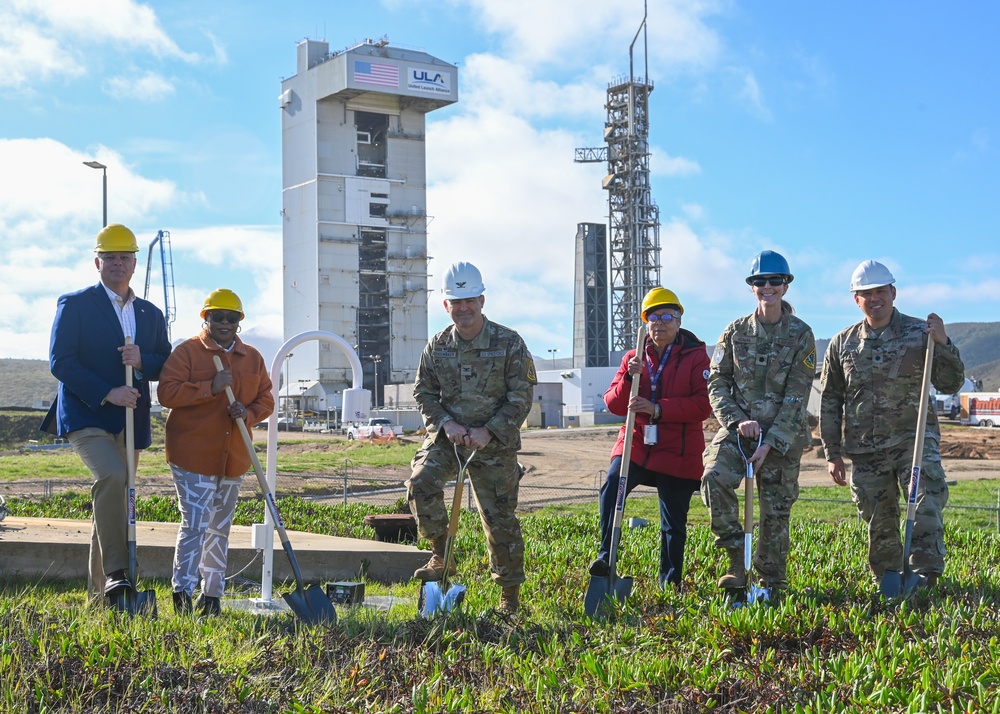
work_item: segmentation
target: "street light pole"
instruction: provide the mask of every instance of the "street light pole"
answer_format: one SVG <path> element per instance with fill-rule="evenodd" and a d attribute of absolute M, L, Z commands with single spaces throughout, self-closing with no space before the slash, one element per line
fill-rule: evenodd
<path fill-rule="evenodd" d="M 82 162 L 87 166 L 94 169 L 98 169 L 102 170 L 103 174 L 103 226 L 107 226 L 108 222 L 107 213 L 107 166 L 95 160 Z"/>
<path fill-rule="evenodd" d="M 369 359 L 373 361 L 374 366 L 375 380 L 374 386 L 375 390 L 374 395 L 374 400 L 375 409 L 379 407 L 378 378 L 379 368 L 379 364 L 381 360 L 381 355 L 369 355 Z"/>
<path fill-rule="evenodd" d="M 286 431 L 290 431 L 289 413 L 290 397 L 289 361 L 294 354 L 290 353 L 285 356 L 285 383 L 286 389 L 285 416 L 285 420 Z"/>
<path fill-rule="evenodd" d="M 560 350 L 557 348 L 553 349 L 548 349 L 549 354 L 550 352 L 552 369 L 554 369 L 555 353 L 558 353 Z"/>

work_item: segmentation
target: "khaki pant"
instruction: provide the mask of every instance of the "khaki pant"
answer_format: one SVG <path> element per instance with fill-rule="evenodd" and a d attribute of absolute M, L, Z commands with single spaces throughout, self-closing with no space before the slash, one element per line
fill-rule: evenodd
<path fill-rule="evenodd" d="M 127 523 L 127 482 L 125 432 L 114 435 L 94 426 L 67 433 L 68 439 L 94 478 L 92 489 L 93 510 L 92 521 L 92 533 L 88 577 L 88 592 L 92 599 L 98 601 L 102 600 L 106 574 L 128 568 Z M 138 464 L 138 451 L 134 459 Z"/>

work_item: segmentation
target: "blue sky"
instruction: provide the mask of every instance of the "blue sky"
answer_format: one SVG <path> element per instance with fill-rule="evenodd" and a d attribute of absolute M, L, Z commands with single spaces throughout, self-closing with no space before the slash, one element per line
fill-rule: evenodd
<path fill-rule="evenodd" d="M 101 174 L 81 164 L 91 158 L 108 164 L 109 220 L 130 225 L 146 247 L 160 228 L 171 233 L 178 312 L 173 339 L 196 333 L 201 300 L 215 287 L 233 287 L 246 301 L 246 341 L 261 343 L 268 359 L 281 341 L 280 162 L 279 81 L 295 72 L 295 44 L 305 38 L 326 39 L 334 50 L 386 35 L 392 44 L 415 47 L 459 66 L 460 102 L 428 115 L 428 204 L 432 286 L 450 261 L 465 259 L 481 265 L 487 287 L 487 315 L 520 331 L 535 355 L 569 357 L 572 344 L 573 240 L 577 221 L 607 221 L 602 166 L 573 164 L 574 147 L 601 145 L 606 84 L 628 71 L 628 47 L 642 19 L 642 0 L 472 0 L 273 3 L 260 1 L 0 0 L 0 300 L 0 357 L 45 358 L 57 295 L 96 282 L 91 250 L 101 219 Z M 898 279 L 897 307 L 913 315 L 937 311 L 947 322 L 1000 320 L 1000 48 L 1000 9 L 992 3 L 859 2 L 820 3 L 650 0 L 649 13 L 653 194 L 660 207 L 663 281 L 686 304 L 685 326 L 711 344 L 729 321 L 754 309 L 743 279 L 752 256 L 766 247 L 784 253 L 796 277 L 788 298 L 819 337 L 828 337 L 860 318 L 847 287 L 852 268 L 868 257 L 886 261 Z M 439 294 L 430 295 L 430 329 L 446 325 Z M 133 286 L 141 295 L 146 273 L 145 247 Z M 151 299 L 162 303 L 159 270 L 153 267 Z"/>

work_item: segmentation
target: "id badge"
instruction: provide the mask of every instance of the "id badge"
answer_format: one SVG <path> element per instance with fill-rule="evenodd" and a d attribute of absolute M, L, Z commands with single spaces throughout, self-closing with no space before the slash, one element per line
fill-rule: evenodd
<path fill-rule="evenodd" d="M 644 425 L 644 445 L 656 445 L 658 438 L 658 425 L 654 424 Z"/>

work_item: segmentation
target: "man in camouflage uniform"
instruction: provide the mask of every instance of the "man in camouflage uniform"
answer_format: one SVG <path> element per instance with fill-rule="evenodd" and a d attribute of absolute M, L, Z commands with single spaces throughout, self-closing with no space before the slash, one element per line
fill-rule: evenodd
<path fill-rule="evenodd" d="M 900 536 L 900 493 L 908 492 L 928 335 L 936 344 L 931 382 L 940 393 L 956 393 L 964 382 L 964 366 L 957 347 L 949 341 L 942 319 L 933 312 L 924 320 L 902 314 L 892 306 L 896 295 L 893 276 L 885 266 L 875 261 L 864 261 L 855 271 L 850 285 L 865 319 L 835 336 L 829 344 L 823 366 L 820 430 L 830 475 L 837 485 L 847 484 L 843 455 L 851 459 L 851 490 L 860 514 L 868 526 L 868 559 L 876 581 L 880 581 L 885 570 L 902 571 L 902 548 Z M 940 432 L 934 408 L 929 404 L 916 514 L 911 543 L 910 565 L 913 571 L 926 575 L 928 584 L 933 584 L 944 568 L 943 509 L 949 496 L 939 450 Z"/>
<path fill-rule="evenodd" d="M 531 406 L 536 378 L 533 360 L 524 342 L 515 331 L 489 321 L 482 313 L 485 289 L 478 268 L 465 262 L 453 264 L 444 276 L 444 306 L 454 324 L 433 337 L 421 355 L 413 394 L 423 417 L 428 436 L 412 461 L 413 472 L 407 483 L 409 504 L 421 535 L 433 543 L 431 560 L 413 576 L 424 581 L 438 581 L 444 575 L 448 520 L 442 485 L 459 473 L 454 446 L 465 459 L 473 449 L 477 450 L 468 470 L 487 540 L 492 580 L 502 587 L 501 609 L 514 613 L 519 607 L 519 586 L 524 580 L 524 546 L 519 522 L 515 514 L 521 468 L 517 461 L 521 426 Z"/>
<path fill-rule="evenodd" d="M 762 587 L 774 591 L 786 588 L 791 508 L 799 494 L 798 478 L 801 456 L 808 437 L 806 403 L 815 373 L 815 340 L 810 326 L 792 314 L 792 308 L 783 298 L 793 277 L 783 256 L 766 250 L 754 259 L 747 281 L 759 303 L 754 313 L 731 323 L 721 335 L 713 355 L 709 383 L 709 397 L 721 428 L 706 451 L 701 498 L 709 509 L 716 546 L 725 550 L 729 561 L 728 571 L 719 581 L 719 587 L 732 591 L 746 587 L 744 530 L 736 490 L 748 472 L 744 452 L 753 466 L 759 494 L 760 526 L 752 563 Z"/>

